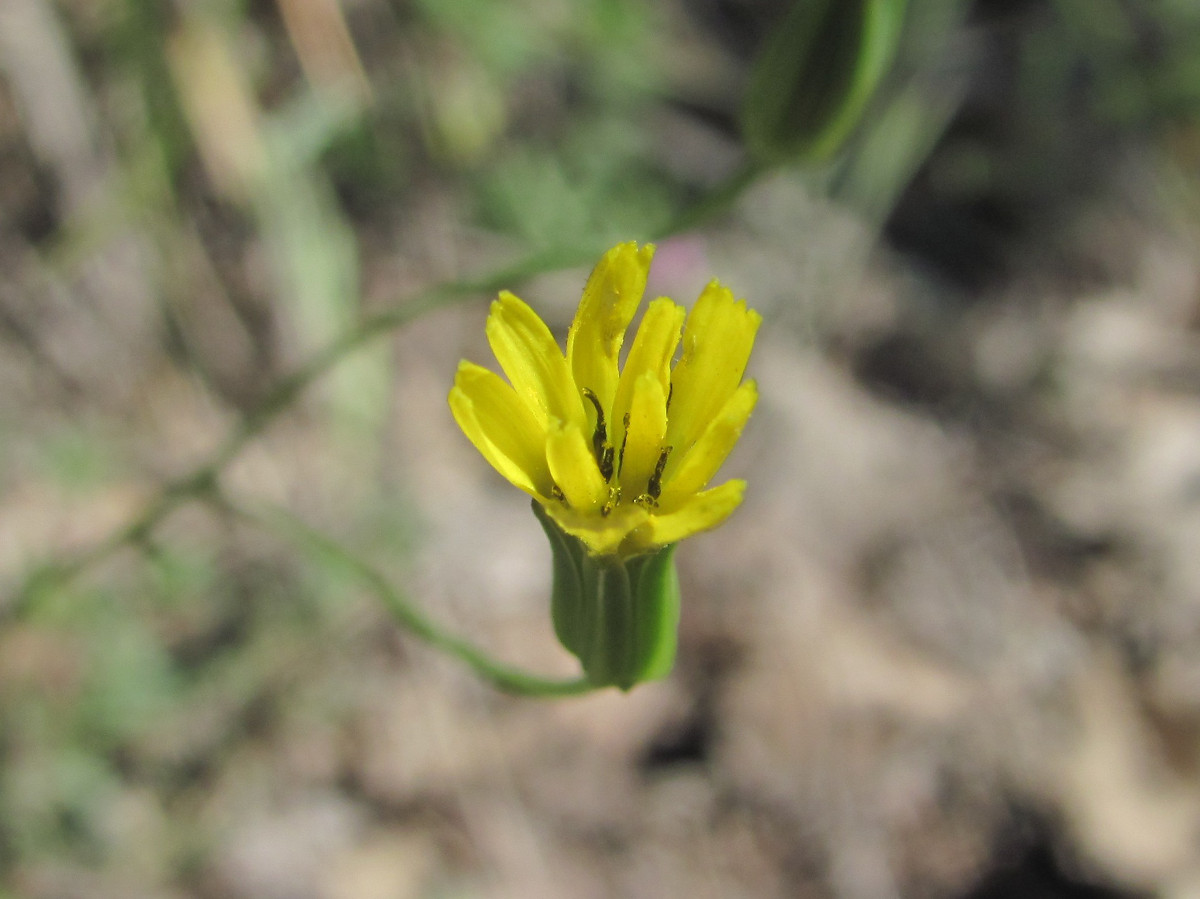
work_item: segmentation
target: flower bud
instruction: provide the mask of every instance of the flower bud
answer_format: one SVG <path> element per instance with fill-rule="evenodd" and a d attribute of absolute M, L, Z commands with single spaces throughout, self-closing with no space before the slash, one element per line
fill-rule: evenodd
<path fill-rule="evenodd" d="M 626 691 L 641 682 L 660 679 L 670 672 L 676 652 L 680 602 L 678 579 L 673 559 L 674 543 L 633 558 L 591 556 L 583 542 L 563 531 L 536 501 L 531 505 L 549 540 L 553 557 L 552 616 L 555 632 L 562 645 L 579 659 L 586 677 L 595 687 L 614 686 Z"/>

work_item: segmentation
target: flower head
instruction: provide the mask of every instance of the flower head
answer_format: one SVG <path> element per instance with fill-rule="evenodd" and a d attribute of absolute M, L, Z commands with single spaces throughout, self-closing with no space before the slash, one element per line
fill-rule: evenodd
<path fill-rule="evenodd" d="M 461 361 L 448 401 L 460 428 L 498 472 L 535 499 L 559 528 L 581 541 L 593 557 L 631 558 L 648 553 L 721 523 L 741 503 L 745 482 L 735 479 L 709 489 L 708 484 L 737 441 L 758 397 L 755 382 L 741 380 L 762 317 L 714 280 L 703 291 L 685 320 L 685 309 L 666 297 L 650 302 L 621 367 L 618 359 L 627 331 L 640 304 L 654 247 L 628 242 L 609 250 L 590 275 L 568 336 L 565 356 L 542 319 L 524 302 L 505 290 L 493 304 L 486 326 L 487 338 L 508 381 L 475 363 Z"/>

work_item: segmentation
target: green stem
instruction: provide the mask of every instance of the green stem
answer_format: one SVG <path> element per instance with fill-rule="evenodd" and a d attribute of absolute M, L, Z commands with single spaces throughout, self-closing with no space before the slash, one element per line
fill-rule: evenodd
<path fill-rule="evenodd" d="M 496 661 L 475 645 L 447 632 L 406 599 L 380 571 L 328 536 L 310 527 L 289 513 L 278 509 L 258 514 L 224 502 L 225 507 L 244 519 L 303 544 L 350 570 L 374 592 L 400 626 L 429 645 L 456 657 L 501 690 L 526 696 L 543 697 L 578 695 L 598 689 L 584 678 L 568 680 L 556 680 L 529 673 Z"/>

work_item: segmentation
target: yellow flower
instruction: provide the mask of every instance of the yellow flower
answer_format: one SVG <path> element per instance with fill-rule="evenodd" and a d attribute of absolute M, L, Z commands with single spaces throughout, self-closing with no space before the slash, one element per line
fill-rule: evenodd
<path fill-rule="evenodd" d="M 755 382 L 741 380 L 762 317 L 715 280 L 704 289 L 685 321 L 685 309 L 666 297 L 651 301 L 620 369 L 617 357 L 641 300 L 654 247 L 628 242 L 608 250 L 588 279 L 563 354 L 545 323 L 520 299 L 506 291 L 493 303 L 486 327 L 487 338 L 508 380 L 465 359 L 460 363 L 448 403 L 463 432 L 497 471 L 536 500 L 563 531 L 583 541 L 592 557 L 632 558 L 720 524 L 741 502 L 745 483 L 739 479 L 705 489 L 737 441 L 758 397 Z M 680 359 L 671 364 L 682 340 Z"/>

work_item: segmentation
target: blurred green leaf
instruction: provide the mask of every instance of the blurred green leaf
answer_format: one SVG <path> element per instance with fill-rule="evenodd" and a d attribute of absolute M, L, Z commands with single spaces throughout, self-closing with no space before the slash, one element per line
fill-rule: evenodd
<path fill-rule="evenodd" d="M 36 461 L 39 471 L 62 487 L 73 491 L 84 492 L 101 487 L 112 481 L 119 468 L 114 456 L 114 447 L 110 435 L 99 433 L 82 427 L 62 429 L 46 436 L 41 447 L 41 454 Z"/>
<path fill-rule="evenodd" d="M 6 816 L 4 837 L 9 844 L 27 858 L 67 855 L 92 859 L 98 851 L 97 839 L 98 821 L 106 802 L 119 788 L 119 781 L 111 766 L 87 748 L 69 745 L 33 747 L 6 766 L 2 786 Z"/>
<path fill-rule="evenodd" d="M 555 148 L 520 145 L 505 153 L 483 177 L 478 188 L 482 216 L 488 223 L 521 236 L 530 246 L 544 248 L 587 246 L 634 236 L 647 237 L 666 223 L 678 201 L 675 186 L 647 161 L 644 135 L 620 117 L 598 116 L 575 124 L 567 136 Z"/>
<path fill-rule="evenodd" d="M 528 3 L 498 2 L 494 0 L 419 0 L 417 6 L 426 17 L 440 29 L 457 34 L 468 43 L 472 52 L 488 68 L 505 76 L 518 72 L 535 59 L 548 53 L 552 45 L 546 26 L 546 16 L 535 15 Z"/>
<path fill-rule="evenodd" d="M 895 55 L 905 16 L 906 0 L 801 0 L 794 5 L 761 52 L 755 64 L 744 108 L 744 131 L 752 151 L 763 160 L 774 162 L 793 160 L 813 163 L 827 160 L 839 150 L 860 119 Z"/>
<path fill-rule="evenodd" d="M 660 87 L 662 80 L 661 56 L 654 42 L 655 36 L 661 33 L 661 27 L 656 25 L 655 16 L 662 9 L 653 5 L 629 0 L 593 0 L 588 5 L 579 5 L 579 13 L 572 18 L 573 39 L 579 49 L 583 80 L 595 99 L 603 105 L 620 108 L 635 106 Z"/>
<path fill-rule="evenodd" d="M 137 614 L 136 610 L 110 606 L 110 614 L 93 621 L 89 632 L 87 670 L 77 712 L 81 738 L 92 749 L 113 748 L 140 735 L 171 707 L 179 695 L 180 685 L 169 656 L 158 637 Z"/>
<path fill-rule="evenodd" d="M 847 155 L 837 175 L 833 193 L 842 201 L 847 202 L 870 220 L 882 223 L 946 130 L 953 116 L 960 107 L 965 85 L 946 78 L 917 77 L 897 91 L 879 110 Z M 977 193 L 993 177 L 992 160 L 981 152 L 961 154 L 954 179 L 961 188 L 975 187 Z"/>

